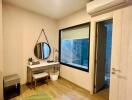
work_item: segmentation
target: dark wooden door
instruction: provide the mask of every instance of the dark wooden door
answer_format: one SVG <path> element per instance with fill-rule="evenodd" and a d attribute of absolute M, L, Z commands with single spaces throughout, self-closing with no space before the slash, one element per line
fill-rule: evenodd
<path fill-rule="evenodd" d="M 105 79 L 105 66 L 106 52 L 106 39 L 107 31 L 106 33 L 107 29 L 106 30 L 105 26 L 103 22 L 99 22 L 97 23 L 97 27 L 96 31 L 97 29 L 96 36 L 96 49 L 95 64 L 95 93 L 101 89 L 103 88 Z"/>

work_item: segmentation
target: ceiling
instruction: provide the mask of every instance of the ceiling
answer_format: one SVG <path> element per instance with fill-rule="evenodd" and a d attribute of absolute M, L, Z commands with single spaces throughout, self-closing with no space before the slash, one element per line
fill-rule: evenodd
<path fill-rule="evenodd" d="M 37 13 L 42 14 L 55 19 L 59 19 L 63 17 L 73 13 L 82 9 L 86 7 L 86 4 L 90 1 L 92 0 L 3 0 L 4 2 L 9 3 L 22 8 L 32 11 Z"/>

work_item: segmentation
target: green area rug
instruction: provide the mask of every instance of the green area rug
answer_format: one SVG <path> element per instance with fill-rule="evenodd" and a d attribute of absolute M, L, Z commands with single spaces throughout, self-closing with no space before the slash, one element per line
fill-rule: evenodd
<path fill-rule="evenodd" d="M 23 100 L 52 100 L 51 97 L 47 96 L 49 95 L 45 93 L 38 93 L 38 94 L 30 96 L 24 98 Z"/>

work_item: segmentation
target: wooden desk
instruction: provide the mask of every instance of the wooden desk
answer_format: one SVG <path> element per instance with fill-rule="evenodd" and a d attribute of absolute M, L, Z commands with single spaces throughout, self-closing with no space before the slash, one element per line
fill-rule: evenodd
<path fill-rule="evenodd" d="M 56 69 L 60 71 L 60 63 L 58 62 L 53 62 L 51 63 L 42 63 L 35 65 L 28 65 L 27 68 L 27 83 L 31 83 L 32 81 L 32 77 L 33 73 L 46 70 L 54 69 L 55 72 Z"/>

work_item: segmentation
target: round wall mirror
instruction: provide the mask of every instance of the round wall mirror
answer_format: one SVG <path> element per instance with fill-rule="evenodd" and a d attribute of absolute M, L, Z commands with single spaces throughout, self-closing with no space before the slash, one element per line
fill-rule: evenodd
<path fill-rule="evenodd" d="M 38 59 L 42 59 L 42 60 L 46 59 L 50 56 L 51 50 L 50 46 L 48 46 L 50 45 L 44 42 L 39 42 L 41 43 L 37 43 L 34 49 L 34 53 L 35 55 Z"/>

